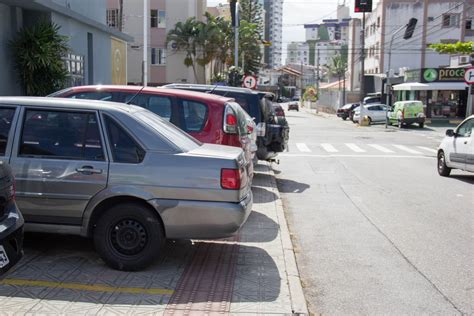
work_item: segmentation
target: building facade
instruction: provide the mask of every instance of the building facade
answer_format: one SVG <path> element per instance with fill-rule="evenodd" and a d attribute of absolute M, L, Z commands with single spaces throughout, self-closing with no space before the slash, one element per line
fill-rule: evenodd
<path fill-rule="evenodd" d="M 23 91 L 18 81 L 13 65 L 13 59 L 7 42 L 15 38 L 16 34 L 20 29 L 32 26 L 40 20 L 47 20 L 60 26 L 59 33 L 68 37 L 70 50 L 69 54 L 63 58 L 69 74 L 69 85 L 98 84 L 109 84 L 117 80 L 122 83 L 126 83 L 126 42 L 133 40 L 131 37 L 107 27 L 106 22 L 106 0 L 44 0 L 20 1 L 0 0 L 0 63 L 2 70 L 0 74 L 0 95 L 22 95 Z"/>
<path fill-rule="evenodd" d="M 196 66 L 196 75 L 191 67 L 184 65 L 186 53 L 177 49 L 171 45 L 166 46 L 166 38 L 169 31 L 173 29 L 178 22 L 184 22 L 190 17 L 194 17 L 198 20 L 203 21 L 207 6 L 207 0 L 148 0 L 149 8 L 147 25 L 148 41 L 147 54 L 148 58 L 148 85 L 159 85 L 176 82 L 190 83 L 203 82 L 205 77 L 204 67 Z M 123 32 L 134 37 L 134 41 L 127 46 L 128 56 L 127 62 L 128 74 L 127 82 L 131 84 L 141 84 L 143 80 L 143 65 L 144 33 L 143 12 L 144 1 L 123 0 L 122 17 L 122 22 L 120 22 L 120 2 L 116 0 L 107 0 L 107 8 L 108 24 L 112 27 L 118 28 L 121 26 Z"/>
<path fill-rule="evenodd" d="M 283 10 L 283 0 L 264 0 L 265 20 L 265 41 L 271 42 L 271 46 L 265 47 L 264 54 L 264 62 L 268 68 L 277 68 L 281 66 L 282 62 L 282 32 Z"/>

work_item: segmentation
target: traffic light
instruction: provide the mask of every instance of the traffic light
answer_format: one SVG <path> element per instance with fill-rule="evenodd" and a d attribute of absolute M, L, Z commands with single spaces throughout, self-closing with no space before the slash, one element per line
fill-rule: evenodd
<path fill-rule="evenodd" d="M 230 10 L 232 22 L 232 25 L 233 27 L 238 26 L 238 20 L 236 7 L 237 5 L 237 0 L 230 0 Z"/>
<path fill-rule="evenodd" d="M 355 12 L 358 13 L 368 12 L 372 12 L 372 0 L 355 0 Z"/>
<path fill-rule="evenodd" d="M 413 35 L 415 28 L 417 24 L 417 20 L 416 18 L 412 18 L 409 20 L 409 24 L 408 22 L 407 27 L 403 38 L 406 40 L 411 38 Z"/>

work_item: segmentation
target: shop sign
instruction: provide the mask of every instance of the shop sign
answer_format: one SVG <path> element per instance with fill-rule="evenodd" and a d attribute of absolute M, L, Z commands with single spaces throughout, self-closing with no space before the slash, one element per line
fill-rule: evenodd
<path fill-rule="evenodd" d="M 421 71 L 420 82 L 424 83 L 439 82 L 460 82 L 464 81 L 465 68 L 450 69 L 452 68 L 426 68 Z"/>
<path fill-rule="evenodd" d="M 404 82 L 418 82 L 420 79 L 421 70 L 417 69 L 415 70 L 409 70 L 405 71 L 404 78 Z"/>

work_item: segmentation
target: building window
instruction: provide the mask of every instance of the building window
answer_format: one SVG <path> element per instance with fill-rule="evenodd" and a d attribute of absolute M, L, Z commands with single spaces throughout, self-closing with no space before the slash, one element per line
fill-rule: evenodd
<path fill-rule="evenodd" d="M 472 30 L 472 19 L 468 19 L 470 20 L 466 20 L 466 27 L 465 25 L 466 30 Z"/>
<path fill-rule="evenodd" d="M 161 28 L 166 28 L 166 11 L 159 11 L 158 14 L 158 27 Z"/>
<path fill-rule="evenodd" d="M 154 28 L 158 27 L 158 10 L 152 9 L 150 12 L 150 27 Z"/>
<path fill-rule="evenodd" d="M 377 19 L 377 28 L 380 28 L 380 24 L 381 20 L 379 16 Z"/>
<path fill-rule="evenodd" d="M 106 17 L 107 25 L 112 28 L 119 28 L 119 10 L 117 9 L 107 9 L 106 13 Z"/>
<path fill-rule="evenodd" d="M 166 50 L 162 48 L 152 48 L 151 51 L 151 64 L 154 65 L 165 65 L 166 63 Z"/>
<path fill-rule="evenodd" d="M 443 17 L 442 23 L 442 27 L 446 28 L 459 27 L 460 14 L 444 14 Z"/>

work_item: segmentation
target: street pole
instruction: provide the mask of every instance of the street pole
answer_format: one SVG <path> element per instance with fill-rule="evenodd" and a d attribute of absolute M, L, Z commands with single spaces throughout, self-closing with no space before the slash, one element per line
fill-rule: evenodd
<path fill-rule="evenodd" d="M 319 97 L 320 76 L 320 49 L 318 49 L 317 52 L 317 70 L 316 87 L 316 92 Z"/>
<path fill-rule="evenodd" d="M 303 66 L 303 62 L 300 62 L 301 77 L 300 78 L 300 97 L 304 96 L 303 95 L 303 82 L 304 78 L 303 77 L 304 71 Z"/>
<path fill-rule="evenodd" d="M 144 4 L 143 15 L 144 16 L 143 23 L 143 86 L 147 87 L 148 83 L 148 0 L 144 0 Z"/>
<path fill-rule="evenodd" d="M 363 123 L 362 122 L 363 114 L 363 102 L 365 95 L 365 33 L 366 19 L 365 12 L 363 12 L 363 19 L 361 31 L 361 70 L 360 91 L 360 109 L 359 124 Z"/>
<path fill-rule="evenodd" d="M 239 47 L 239 26 L 238 28 L 239 22 L 238 24 L 239 18 L 239 7 L 238 3 L 236 3 L 235 14 L 235 22 L 234 31 L 235 35 L 234 60 L 234 65 L 237 69 L 239 61 L 239 59 L 238 61 Z"/>

